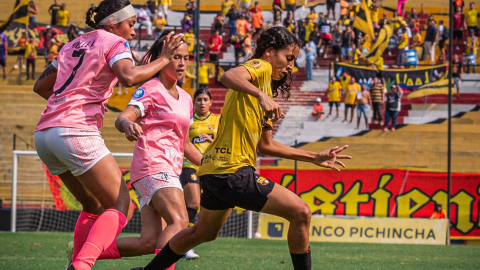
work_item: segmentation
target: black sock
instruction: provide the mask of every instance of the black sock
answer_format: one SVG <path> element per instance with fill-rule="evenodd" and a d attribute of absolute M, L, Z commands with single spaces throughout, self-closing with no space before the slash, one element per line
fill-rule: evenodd
<path fill-rule="evenodd" d="M 196 209 L 190 208 L 188 207 L 186 208 L 187 210 L 189 221 L 189 226 L 193 226 L 193 225 L 195 222 L 197 211 Z"/>
<path fill-rule="evenodd" d="M 296 254 L 290 253 L 292 259 L 293 267 L 294 265 L 294 270 L 311 270 L 311 252 L 310 247 L 309 247 L 307 252 L 302 254 Z"/>
<path fill-rule="evenodd" d="M 167 268 L 179 260 L 183 257 L 183 254 L 179 255 L 175 253 L 171 250 L 169 246 L 169 242 L 167 242 L 167 243 L 161 250 L 144 269 L 145 270 L 162 270 Z"/>

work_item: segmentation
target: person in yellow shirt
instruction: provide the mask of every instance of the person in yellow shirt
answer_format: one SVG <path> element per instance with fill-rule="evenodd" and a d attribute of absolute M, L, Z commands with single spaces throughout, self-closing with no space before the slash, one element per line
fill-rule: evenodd
<path fill-rule="evenodd" d="M 403 64 L 403 56 L 404 52 L 408 45 L 409 40 L 405 25 L 404 27 L 403 25 L 401 29 L 402 30 L 400 35 L 400 33 L 397 33 L 399 40 L 398 46 L 397 47 L 397 51 L 396 60 L 394 65 L 398 66 L 402 66 Z"/>
<path fill-rule="evenodd" d="M 32 80 L 35 80 L 35 62 L 37 55 L 37 47 L 33 39 L 34 38 L 29 38 L 29 42 L 26 44 L 25 48 L 25 52 L 24 56 L 26 60 L 26 80 L 30 79 L 29 73 L 30 75 L 30 66 L 32 69 L 31 76 Z"/>
<path fill-rule="evenodd" d="M 470 66 L 472 66 L 472 69 L 473 73 L 476 73 L 476 62 L 477 54 L 479 43 L 478 39 L 475 35 L 475 33 L 473 29 L 469 29 L 469 35 L 466 42 L 467 47 L 466 48 L 466 53 L 469 58 L 466 62 L 466 74 L 470 73 Z"/>
<path fill-rule="evenodd" d="M 361 50 L 360 50 L 356 48 L 355 44 L 352 44 L 351 51 L 350 49 L 349 55 L 349 59 L 351 64 L 358 65 L 359 63 L 359 59 L 362 53 Z"/>
<path fill-rule="evenodd" d="M 335 76 L 334 77 L 333 75 L 327 88 L 327 92 L 329 100 L 329 112 L 328 116 L 331 116 L 333 104 L 334 105 L 336 106 L 336 117 L 340 116 L 339 115 L 339 106 L 341 99 L 341 91 L 342 87 L 340 83 L 337 80 Z"/>
<path fill-rule="evenodd" d="M 68 10 L 66 10 L 66 3 L 63 3 L 61 8 L 57 13 L 57 25 L 60 26 L 68 26 L 70 22 L 70 14 Z"/>
<path fill-rule="evenodd" d="M 198 69 L 199 83 L 200 88 L 208 89 L 209 81 L 209 76 L 211 72 L 211 70 L 208 65 L 205 64 L 205 59 L 202 58 L 200 61 L 200 64 Z"/>
<path fill-rule="evenodd" d="M 168 13 L 169 9 L 172 4 L 172 0 L 160 0 L 159 2 L 158 8 L 159 12 L 163 13 L 163 16 L 166 22 L 168 19 Z M 167 25 L 167 23 L 164 24 Z"/>
<path fill-rule="evenodd" d="M 347 122 L 348 115 L 348 111 L 350 108 L 351 112 L 351 117 L 349 122 L 351 123 L 353 120 L 355 105 L 357 93 L 358 91 L 362 91 L 360 85 L 356 82 L 354 77 L 351 77 L 349 83 L 346 88 L 344 97 L 345 109 L 345 117 L 343 121 L 343 122 Z"/>
<path fill-rule="evenodd" d="M 188 46 L 188 50 L 190 55 L 190 57 L 194 57 L 195 39 L 194 31 L 193 27 L 190 27 L 184 35 L 183 40 L 184 41 L 186 42 Z"/>
<path fill-rule="evenodd" d="M 376 0 L 372 0 L 372 3 L 370 7 L 370 15 L 371 19 L 375 32 L 379 31 L 380 28 L 378 23 L 379 21 L 379 9 L 376 4 Z"/>
<path fill-rule="evenodd" d="M 296 0 L 285 0 L 285 8 L 286 12 L 292 14 L 292 20 L 295 21 L 296 4 Z"/>
<path fill-rule="evenodd" d="M 418 64 L 419 59 L 421 59 L 422 52 L 423 48 L 423 39 L 420 33 L 419 34 L 419 29 L 416 27 L 415 26 L 412 30 L 413 34 L 413 42 L 411 46 L 411 48 L 415 50 L 416 52 L 417 62 Z"/>
<path fill-rule="evenodd" d="M 480 14 L 475 8 L 475 4 L 473 3 L 474 2 L 470 3 L 470 10 L 466 11 L 465 14 L 465 23 L 469 31 L 470 30 L 474 30 L 475 34 L 475 36 L 478 36 L 479 31 L 479 27 L 478 26 Z"/>
<path fill-rule="evenodd" d="M 310 12 L 307 16 L 308 19 L 310 19 L 310 22 L 317 22 L 318 18 L 318 15 L 316 13 L 314 8 L 312 7 L 310 8 Z"/>
<path fill-rule="evenodd" d="M 230 90 L 226 94 L 224 107 L 221 116 L 217 136 L 205 151 L 197 175 L 201 182 L 203 190 L 200 202 L 200 217 L 195 225 L 184 230 L 169 241 L 156 256 L 148 266 L 153 269 L 166 269 L 182 258 L 184 253 L 202 243 L 215 240 L 231 212 L 231 208 L 240 207 L 244 209 L 276 215 L 284 218 L 290 222 L 287 239 L 294 269 L 305 269 L 311 265 L 311 251 L 309 245 L 309 234 L 311 210 L 301 198 L 286 188 L 270 180 L 255 173 L 257 149 L 264 154 L 309 162 L 338 171 L 335 164 L 345 167 L 339 159 L 350 159 L 351 157 L 339 153 L 349 146 L 335 147 L 319 153 L 289 147 L 272 140 L 272 121 L 276 121 L 282 115 L 280 107 L 272 98 L 280 92 L 285 99 L 289 96 L 290 82 L 288 73 L 292 71 L 301 46 L 299 40 L 284 27 L 274 27 L 263 31 L 257 41 L 255 53 L 253 59 L 224 73 L 220 81 Z"/>
<path fill-rule="evenodd" d="M 343 72 L 340 78 L 340 84 L 342 87 L 342 96 L 343 96 L 346 90 L 351 78 L 352 77 L 345 72 Z"/>
<path fill-rule="evenodd" d="M 163 31 L 164 28 L 167 24 L 166 19 L 163 18 L 162 13 L 159 12 L 157 15 L 157 17 L 153 22 L 153 23 L 155 27 L 155 41 L 160 36 Z"/>
<path fill-rule="evenodd" d="M 308 43 L 311 33 L 314 31 L 315 27 L 315 23 L 314 23 L 307 17 L 304 24 L 305 28 L 305 43 Z"/>
<path fill-rule="evenodd" d="M 240 0 L 239 11 L 240 12 L 245 12 L 243 13 L 247 14 L 249 10 L 251 5 L 251 1 L 249 0 Z"/>
<path fill-rule="evenodd" d="M 227 16 L 226 15 L 229 11 L 231 7 L 234 3 L 233 1 L 229 0 L 224 0 L 226 1 L 222 2 L 221 7 L 223 17 Z"/>

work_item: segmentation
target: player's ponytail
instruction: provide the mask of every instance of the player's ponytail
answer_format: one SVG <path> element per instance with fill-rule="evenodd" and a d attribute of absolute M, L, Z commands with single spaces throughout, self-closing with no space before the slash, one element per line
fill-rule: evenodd
<path fill-rule="evenodd" d="M 283 49 L 289 46 L 296 46 L 301 47 L 301 41 L 297 38 L 285 28 L 283 27 L 274 26 L 262 32 L 257 39 L 253 57 L 251 58 L 261 59 L 268 48 L 273 48 L 274 50 L 278 50 Z M 283 77 L 281 80 L 272 80 L 271 83 L 273 97 L 277 97 L 279 91 L 283 98 L 287 100 L 290 96 L 290 92 L 292 80 L 290 72 L 288 75 Z"/>
<path fill-rule="evenodd" d="M 97 7 L 93 7 L 89 8 L 86 14 L 86 24 L 94 29 L 98 29 L 103 28 L 97 24 L 110 15 L 122 9 L 131 4 L 129 0 L 102 0 Z"/>

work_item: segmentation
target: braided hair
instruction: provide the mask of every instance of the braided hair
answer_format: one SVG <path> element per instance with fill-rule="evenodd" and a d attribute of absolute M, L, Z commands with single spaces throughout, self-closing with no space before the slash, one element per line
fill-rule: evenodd
<path fill-rule="evenodd" d="M 301 41 L 297 38 L 285 28 L 280 26 L 274 26 L 262 32 L 256 41 L 253 58 L 259 59 L 262 58 L 265 52 L 268 48 L 272 48 L 275 50 L 280 50 L 290 46 L 295 46 L 301 47 Z M 279 91 L 285 100 L 291 96 L 290 92 L 292 80 L 290 71 L 288 75 L 279 80 L 271 80 L 271 84 L 273 97 L 277 97 Z"/>
<path fill-rule="evenodd" d="M 97 24 L 103 20 L 103 19 L 116 12 L 122 9 L 131 4 L 129 0 L 102 0 L 98 6 L 92 7 L 87 10 L 86 17 L 86 24 L 94 29 L 98 29 L 103 28 Z"/>

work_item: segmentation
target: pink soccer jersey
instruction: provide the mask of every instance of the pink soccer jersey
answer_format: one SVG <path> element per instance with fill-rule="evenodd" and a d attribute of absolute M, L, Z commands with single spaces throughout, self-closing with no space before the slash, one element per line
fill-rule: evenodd
<path fill-rule="evenodd" d="M 134 105 L 139 107 L 141 111 L 141 117 L 136 122 L 143 128 L 143 133 L 136 143 L 130 170 L 132 183 L 133 182 L 149 175 L 161 172 L 168 174 L 177 176 L 181 173 L 184 154 L 184 147 L 186 139 L 189 135 L 189 131 L 190 121 L 193 116 L 193 107 L 192 100 L 189 94 L 177 86 L 179 96 L 178 100 L 174 99 L 167 91 L 161 82 L 156 78 L 150 80 L 137 89 L 128 105 Z"/>
<path fill-rule="evenodd" d="M 103 30 L 96 30 L 82 35 L 64 46 L 57 57 L 57 76 L 54 88 L 54 94 L 48 99 L 47 108 L 43 111 L 36 129 L 37 131 L 53 127 L 69 127 L 90 130 L 98 130 L 102 128 L 105 108 L 114 86 L 118 80 L 111 67 L 117 60 L 129 58 L 133 60 L 128 42 L 121 37 Z"/>

